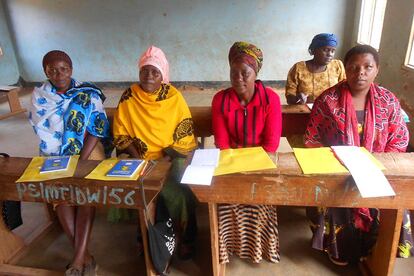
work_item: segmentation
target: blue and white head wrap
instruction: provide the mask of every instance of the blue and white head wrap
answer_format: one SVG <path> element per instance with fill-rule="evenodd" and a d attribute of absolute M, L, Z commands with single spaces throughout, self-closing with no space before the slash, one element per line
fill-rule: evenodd
<path fill-rule="evenodd" d="M 310 53 L 313 54 L 313 51 L 318 48 L 327 46 L 336 47 L 337 47 L 338 43 L 338 40 L 335 34 L 323 33 L 319 34 L 318 34 L 313 38 L 311 43 L 308 48 Z"/>

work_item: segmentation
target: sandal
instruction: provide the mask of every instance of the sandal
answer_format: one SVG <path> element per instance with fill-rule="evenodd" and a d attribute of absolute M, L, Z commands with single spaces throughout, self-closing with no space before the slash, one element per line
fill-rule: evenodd
<path fill-rule="evenodd" d="M 64 276 L 81 276 L 83 275 L 82 270 L 71 266 L 69 266 L 65 272 Z"/>
<path fill-rule="evenodd" d="M 350 263 L 348 261 L 340 260 L 342 259 L 332 257 L 329 253 L 328 256 L 328 257 L 330 261 L 336 265 L 341 266 L 346 266 Z"/>
<path fill-rule="evenodd" d="M 84 265 L 83 271 L 83 275 L 86 276 L 96 276 L 97 274 L 98 266 L 94 258 L 94 257 L 91 256 L 91 260 L 89 264 Z"/>

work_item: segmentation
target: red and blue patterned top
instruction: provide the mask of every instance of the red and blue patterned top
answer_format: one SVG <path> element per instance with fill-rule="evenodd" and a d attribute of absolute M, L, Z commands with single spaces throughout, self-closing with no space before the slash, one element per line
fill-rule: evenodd
<path fill-rule="evenodd" d="M 358 132 L 358 125 L 357 116 L 352 103 L 352 96 L 347 82 L 343 81 L 332 87 L 327 90 L 317 98 L 313 106 L 312 111 L 305 135 L 305 146 L 310 147 L 317 147 L 342 145 L 363 146 L 371 152 L 404 152 L 408 145 L 409 136 L 407 127 L 401 113 L 400 103 L 393 93 L 384 88 L 372 83 L 368 95 L 365 108 L 365 116 L 362 139 L 360 139 L 361 133 Z"/>

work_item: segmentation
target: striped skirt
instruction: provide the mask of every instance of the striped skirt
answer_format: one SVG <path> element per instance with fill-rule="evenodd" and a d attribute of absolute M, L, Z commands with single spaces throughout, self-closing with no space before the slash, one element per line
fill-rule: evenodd
<path fill-rule="evenodd" d="M 266 205 L 223 204 L 219 204 L 218 209 L 219 233 L 219 247 L 220 253 L 219 255 L 220 263 L 229 263 L 229 255 L 235 254 L 241 258 L 250 258 L 254 263 L 258 263 L 264 258 L 269 261 L 275 263 L 280 262 L 279 249 L 279 243 L 277 225 L 277 215 L 276 206 Z"/>

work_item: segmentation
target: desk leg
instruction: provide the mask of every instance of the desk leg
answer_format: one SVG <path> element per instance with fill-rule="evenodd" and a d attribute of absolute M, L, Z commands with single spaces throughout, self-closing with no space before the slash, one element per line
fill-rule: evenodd
<path fill-rule="evenodd" d="M 146 222 L 144 211 L 143 209 L 139 209 L 139 220 L 142 238 L 144 250 L 145 263 L 146 267 L 146 275 L 149 276 L 154 276 L 157 274 L 156 273 L 153 267 L 150 255 L 149 248 L 147 231 Z"/>
<path fill-rule="evenodd" d="M 1 200 L 0 202 L 0 245 L 1 243 L 0 250 L 0 264 L 8 263 L 16 254 L 25 247 L 24 241 L 8 229 L 3 220 L 2 213 L 3 205 Z"/>
<path fill-rule="evenodd" d="M 213 275 L 216 276 L 224 276 L 225 274 L 225 264 L 220 264 L 219 259 L 219 242 L 218 221 L 217 204 L 215 203 L 210 203 L 208 204 L 209 210 L 210 231 L 211 239 L 211 249 L 212 257 Z"/>
<path fill-rule="evenodd" d="M 403 210 L 399 209 L 398 210 L 392 209 L 380 209 L 380 223 L 377 241 L 371 256 L 363 263 L 371 275 L 379 276 L 392 275 L 394 267 L 399 239 L 403 215 Z"/>

